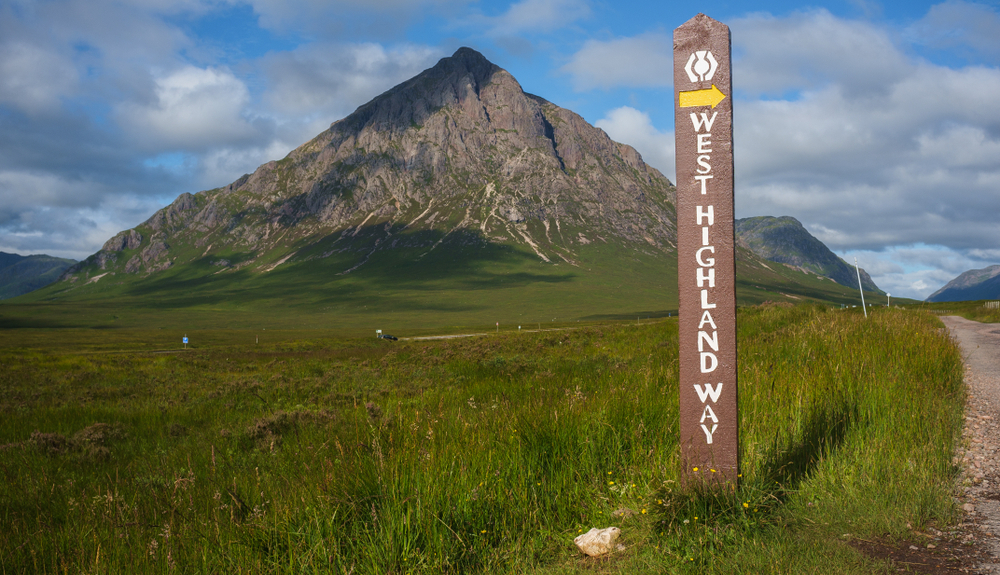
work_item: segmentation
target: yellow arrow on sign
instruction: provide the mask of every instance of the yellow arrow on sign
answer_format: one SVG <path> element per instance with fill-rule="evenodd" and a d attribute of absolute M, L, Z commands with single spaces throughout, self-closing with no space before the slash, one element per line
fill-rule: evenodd
<path fill-rule="evenodd" d="M 710 89 L 706 89 L 691 91 L 683 91 L 679 92 L 679 107 L 684 108 L 710 105 L 714 109 L 726 96 L 713 84 Z"/>

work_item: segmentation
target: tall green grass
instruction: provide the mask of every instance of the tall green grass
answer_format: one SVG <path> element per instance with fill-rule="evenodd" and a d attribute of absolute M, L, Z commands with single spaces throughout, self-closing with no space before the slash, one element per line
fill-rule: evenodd
<path fill-rule="evenodd" d="M 740 396 L 744 467 L 741 487 L 732 493 L 688 493 L 678 490 L 676 321 L 425 342 L 314 339 L 259 345 L 225 343 L 184 353 L 80 353 L 64 346 L 21 348 L 9 342 L 0 354 L 0 491 L 0 572 L 181 573 L 569 573 L 573 572 L 866 573 L 879 569 L 845 544 L 850 537 L 901 536 L 910 526 L 943 525 L 953 519 L 951 454 L 962 420 L 960 355 L 929 315 L 887 309 L 870 314 L 805 307 L 762 306 L 739 311 Z M 580 532 L 611 525 L 622 527 L 625 550 L 603 560 L 584 559 L 571 542 Z"/>

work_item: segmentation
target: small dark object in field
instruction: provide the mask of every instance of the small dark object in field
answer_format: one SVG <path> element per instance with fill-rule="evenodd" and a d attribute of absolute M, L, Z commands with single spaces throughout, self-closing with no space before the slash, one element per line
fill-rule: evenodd
<path fill-rule="evenodd" d="M 371 420 L 376 422 L 381 419 L 382 415 L 382 411 L 379 405 L 371 402 L 366 402 L 365 407 Z"/>
<path fill-rule="evenodd" d="M 380 336 L 382 340 L 383 339 L 394 341 L 397 341 L 398 339 L 397 337 L 387 334 L 383 334 Z"/>

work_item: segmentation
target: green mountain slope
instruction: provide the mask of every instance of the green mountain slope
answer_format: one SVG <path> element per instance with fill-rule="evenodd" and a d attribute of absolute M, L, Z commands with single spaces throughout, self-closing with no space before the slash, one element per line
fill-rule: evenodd
<path fill-rule="evenodd" d="M 56 281 L 65 270 L 77 262 L 71 259 L 59 258 L 46 255 L 33 255 L 25 256 L 0 252 L 0 299 L 12 298 L 35 290 Z"/>
<path fill-rule="evenodd" d="M 857 271 L 806 230 L 797 219 L 787 216 L 779 217 L 764 216 L 736 220 L 736 229 L 737 240 L 762 258 L 770 261 L 800 268 L 801 270 L 829 278 L 846 287 L 856 289 L 858 285 Z M 860 270 L 862 284 L 865 290 L 884 295 L 864 270 Z"/>

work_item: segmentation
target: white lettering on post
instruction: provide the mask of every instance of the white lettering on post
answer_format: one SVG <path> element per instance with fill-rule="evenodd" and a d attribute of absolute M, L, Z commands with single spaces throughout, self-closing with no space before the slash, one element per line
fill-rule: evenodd
<path fill-rule="evenodd" d="M 718 358 L 712 352 L 701 352 L 700 354 L 701 366 L 700 364 L 701 373 L 712 373 L 718 366 Z"/>
<path fill-rule="evenodd" d="M 711 133 L 707 133 L 703 134 L 697 134 L 697 152 L 700 154 L 705 154 L 713 152 L 710 147 L 712 142 L 709 138 L 711 138 Z"/>
<path fill-rule="evenodd" d="M 696 206 L 696 225 L 701 225 L 703 219 L 707 220 L 707 225 L 710 226 L 714 225 L 714 206 L 710 205 L 705 208 L 702 206 Z"/>
<path fill-rule="evenodd" d="M 696 132 L 702 131 L 703 129 L 710 132 L 713 124 L 718 114 L 717 111 L 713 113 L 711 118 L 709 120 L 707 112 L 701 112 L 700 117 L 701 115 L 700 121 L 696 113 L 691 113 L 690 116 L 691 120 Z"/>
<path fill-rule="evenodd" d="M 713 330 L 718 328 L 717 327 L 709 311 L 704 311 L 701 319 L 699 323 L 698 328 L 700 331 L 706 324 L 710 325 Z"/>
<path fill-rule="evenodd" d="M 713 444 L 713 435 L 717 428 L 719 424 L 713 424 L 710 431 L 705 424 L 701 424 L 701 428 L 702 428 L 706 436 L 706 444 Z"/>
<path fill-rule="evenodd" d="M 701 418 L 700 423 L 704 423 L 707 419 L 711 419 L 714 423 L 718 423 L 718 419 L 713 410 L 712 410 L 710 405 L 706 405 Z"/>
<path fill-rule="evenodd" d="M 702 112 L 689 114 L 696 133 L 696 149 L 697 155 L 694 179 L 699 182 L 701 195 L 707 195 L 709 180 L 713 179 L 711 160 L 712 146 L 711 129 L 719 113 Z M 697 264 L 696 280 L 698 288 L 715 288 L 715 246 L 710 245 L 710 227 L 714 225 L 714 206 L 696 206 L 696 217 L 697 225 L 702 226 L 702 247 L 696 251 L 695 256 Z M 709 310 L 716 308 L 716 304 L 709 302 L 709 289 L 701 289 L 701 307 L 704 311 L 698 327 L 698 345 L 701 373 L 709 373 L 718 368 L 718 358 L 712 351 L 719 352 L 719 344 L 717 328 Z M 694 386 L 702 403 L 706 403 L 701 419 L 701 427 L 705 434 L 707 444 L 713 444 L 713 434 L 717 430 L 719 420 L 707 402 L 710 398 L 713 403 L 717 401 L 722 391 L 721 381 L 716 388 L 706 383 L 704 390 L 698 385 Z M 711 429 L 706 424 L 706 420 L 711 420 Z M 701 330 L 710 326 L 711 331 Z"/>
<path fill-rule="evenodd" d="M 696 260 L 699 266 L 704 267 L 711 267 L 715 265 L 715 259 L 711 257 L 703 258 L 703 252 L 708 252 L 714 254 L 715 250 L 714 246 L 707 246 L 699 249 L 696 253 Z"/>
<path fill-rule="evenodd" d="M 712 175 L 697 175 L 693 177 L 701 182 L 701 194 L 706 196 L 707 192 L 707 180 L 715 177 Z"/>
<path fill-rule="evenodd" d="M 713 288 L 715 287 L 715 272 L 714 268 L 707 268 L 707 275 L 706 272 L 706 268 L 699 267 L 696 271 L 697 287 L 703 287 L 705 281 L 708 280 L 708 287 Z"/>
<path fill-rule="evenodd" d="M 712 158 L 708 155 L 699 155 L 696 160 L 699 167 L 695 170 L 699 174 L 707 174 L 711 172 L 712 166 L 707 162 Z"/>
<path fill-rule="evenodd" d="M 716 304 L 708 302 L 708 289 L 701 289 L 701 309 L 712 309 L 716 308 Z"/>
<path fill-rule="evenodd" d="M 705 351 L 703 350 L 706 343 L 713 351 L 719 351 L 718 338 L 718 331 L 713 331 L 710 336 L 707 331 L 698 331 L 698 344 L 699 352 Z"/>
<path fill-rule="evenodd" d="M 693 386 L 701 402 L 706 403 L 708 399 L 711 399 L 713 403 L 716 403 L 721 393 L 724 384 L 721 381 L 715 389 L 711 384 L 706 383 L 703 391 L 701 385 L 695 384 Z"/>

